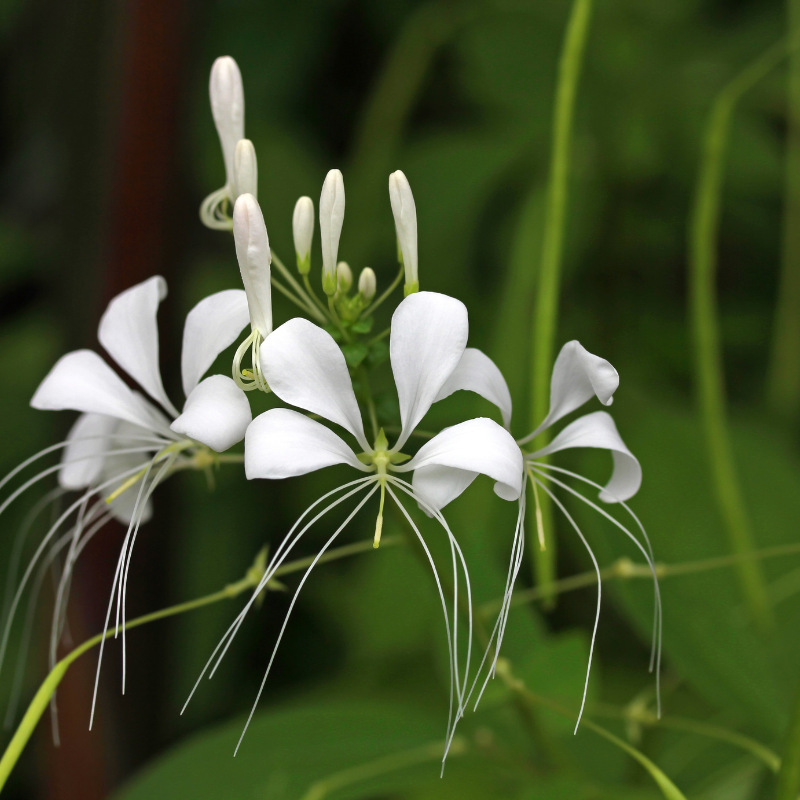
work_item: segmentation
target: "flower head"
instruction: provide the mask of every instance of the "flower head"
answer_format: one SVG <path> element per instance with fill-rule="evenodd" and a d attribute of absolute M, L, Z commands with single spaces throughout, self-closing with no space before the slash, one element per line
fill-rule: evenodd
<path fill-rule="evenodd" d="M 313 239 L 315 221 L 314 220 L 314 209 L 313 202 L 310 197 L 300 197 L 296 203 L 293 215 L 293 236 L 298 270 L 301 275 L 306 275 L 310 272 L 311 260 L 311 247 Z"/>

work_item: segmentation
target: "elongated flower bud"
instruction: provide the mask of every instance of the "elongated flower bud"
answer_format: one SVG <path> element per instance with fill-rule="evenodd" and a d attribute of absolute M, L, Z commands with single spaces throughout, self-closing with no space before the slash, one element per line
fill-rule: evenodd
<path fill-rule="evenodd" d="M 331 297 L 335 293 L 337 288 L 336 268 L 338 249 L 345 209 L 345 194 L 342 174 L 337 168 L 328 172 L 322 188 L 319 211 L 323 264 L 322 280 L 324 292 Z"/>
<path fill-rule="evenodd" d="M 409 183 L 403 172 L 398 170 L 389 176 L 389 188 L 392 211 L 394 216 L 397 238 L 402 257 L 405 273 L 405 281 L 404 292 L 406 296 L 419 290 L 417 240 L 417 224 L 415 203 Z"/>
<path fill-rule="evenodd" d="M 235 60 L 227 55 L 216 59 L 212 67 L 209 88 L 212 112 L 222 148 L 226 171 L 226 183 L 231 189 L 234 185 L 234 156 L 237 143 L 244 138 L 244 95 L 241 74 Z"/>
<path fill-rule="evenodd" d="M 360 293 L 365 300 L 370 300 L 375 296 L 377 285 L 376 276 L 371 267 L 365 267 L 360 274 L 359 278 L 358 287 Z"/>
<path fill-rule="evenodd" d="M 234 155 L 234 199 L 243 194 L 250 194 L 257 199 L 258 183 L 258 174 L 256 154 L 252 142 L 247 139 L 242 139 L 237 143 Z"/>
<path fill-rule="evenodd" d="M 311 248 L 314 231 L 314 210 L 313 201 L 308 197 L 300 197 L 296 203 L 293 215 L 293 233 L 298 272 L 302 275 L 306 275 L 310 272 L 311 260 Z"/>
<path fill-rule="evenodd" d="M 351 287 L 353 282 L 353 276 L 352 271 L 347 262 L 342 261 L 337 264 L 337 284 L 339 292 L 347 293 Z"/>
<path fill-rule="evenodd" d="M 257 329 L 265 339 L 272 332 L 272 318 L 270 272 L 271 255 L 266 227 L 261 210 L 255 198 L 250 194 L 243 194 L 236 200 L 233 217 L 233 230 L 237 257 L 247 298 L 252 328 Z"/>

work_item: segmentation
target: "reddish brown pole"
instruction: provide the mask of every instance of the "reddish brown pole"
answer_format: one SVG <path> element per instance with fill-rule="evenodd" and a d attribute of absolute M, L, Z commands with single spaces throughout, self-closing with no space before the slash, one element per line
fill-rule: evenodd
<path fill-rule="evenodd" d="M 169 232 L 166 215 L 176 182 L 180 103 L 182 93 L 185 17 L 185 0 L 127 0 L 121 13 L 121 54 L 118 85 L 116 90 L 117 120 L 112 124 L 106 201 L 103 205 L 100 250 L 102 254 L 100 279 L 102 307 L 97 310 L 97 318 L 108 300 L 121 291 L 153 275 L 170 273 L 165 257 Z M 116 729 L 110 711 L 119 705 L 110 693 L 119 691 L 119 675 L 111 656 L 98 700 L 98 715 L 93 733 L 86 730 L 94 680 L 95 661 L 91 658 L 81 659 L 74 665 L 58 692 L 61 747 L 47 746 L 47 797 L 56 800 L 101 800 L 118 780 L 120 762 L 132 763 L 128 754 L 113 754 L 113 742 L 124 742 L 125 732 Z M 75 592 L 70 617 L 73 630 L 79 640 L 98 631 L 104 616 L 113 569 L 121 541 L 120 530 L 111 526 L 88 547 L 80 566 L 83 590 Z M 157 522 L 149 523 L 146 538 L 151 538 Z M 167 327 L 164 312 L 159 315 L 162 329 Z M 49 726 L 42 726 L 43 734 L 50 738 Z"/>

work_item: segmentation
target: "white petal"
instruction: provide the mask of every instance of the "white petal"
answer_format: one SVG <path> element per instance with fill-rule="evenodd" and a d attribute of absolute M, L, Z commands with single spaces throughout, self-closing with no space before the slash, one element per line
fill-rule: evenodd
<path fill-rule="evenodd" d="M 183 412 L 171 425 L 171 430 L 177 433 L 200 442 L 218 452 L 224 451 L 244 438 L 245 432 L 252 419 L 252 414 L 248 400 L 244 392 L 228 376 L 212 375 L 201 382 L 187 398 Z"/>
<path fill-rule="evenodd" d="M 247 295 L 251 324 L 266 338 L 272 330 L 271 281 L 270 270 L 271 254 L 267 231 L 261 210 L 255 198 L 249 194 L 244 194 L 238 198 L 235 204 L 233 218 L 233 228 L 236 253 L 245 290 Z"/>
<path fill-rule="evenodd" d="M 563 346 L 555 362 L 551 381 L 550 408 L 548 415 L 533 433 L 523 439 L 522 443 L 529 441 L 556 421 L 582 405 L 595 395 L 606 407 L 612 403 L 614 394 L 619 384 L 619 376 L 616 370 L 608 361 L 590 353 L 577 341 L 573 340 Z"/>
<path fill-rule="evenodd" d="M 474 477 L 453 475 L 450 471 L 441 470 L 433 471 L 426 469 L 432 466 L 445 467 L 467 472 L 485 474 L 501 485 L 495 487 L 496 493 L 504 499 L 515 500 L 519 498 L 523 484 L 523 459 L 521 450 L 509 433 L 494 421 L 487 418 L 476 418 L 445 429 L 424 445 L 408 463 L 394 469 L 397 473 L 424 468 L 422 478 L 434 500 L 437 496 L 446 498 L 448 502 L 466 488 Z M 443 485 L 439 488 L 433 488 L 432 484 L 438 481 Z M 417 485 L 416 471 L 413 482 Z"/>
<path fill-rule="evenodd" d="M 243 194 L 250 194 L 256 199 L 258 194 L 258 178 L 257 159 L 253 143 L 247 139 L 240 139 L 236 145 L 234 159 L 234 199 Z"/>
<path fill-rule="evenodd" d="M 67 436 L 68 445 L 64 449 L 62 457 L 63 468 L 59 472 L 59 483 L 62 488 L 73 490 L 87 487 L 96 481 L 104 465 L 104 454 L 114 442 L 109 438 L 118 425 L 118 419 L 106 415 L 90 413 L 85 413 L 80 415 Z"/>
<path fill-rule="evenodd" d="M 391 362 L 399 398 L 402 429 L 396 448 L 400 448 L 419 423 L 458 364 L 465 350 L 468 334 L 468 313 L 463 303 L 446 295 L 428 292 L 420 292 L 409 296 L 399 304 L 392 317 L 390 347 Z"/>
<path fill-rule="evenodd" d="M 243 290 L 237 289 L 218 292 L 200 301 L 187 315 L 184 328 L 181 363 L 183 388 L 185 396 L 189 396 L 219 354 L 236 341 L 237 337 L 249 321 L 249 314 L 246 294 Z"/>
<path fill-rule="evenodd" d="M 461 494 L 474 480 L 478 476 L 478 472 L 459 469 L 443 466 L 432 465 L 425 467 L 421 467 L 415 470 L 412 481 L 413 487 L 430 506 L 436 509 L 441 509 Z M 428 516 L 432 516 L 423 505 L 419 505 Z"/>
<path fill-rule="evenodd" d="M 126 420 L 149 430 L 158 430 L 154 423 L 154 417 L 148 410 L 144 400 L 134 393 L 99 355 L 90 350 L 80 350 L 66 354 L 54 366 L 37 389 L 31 401 L 31 407 L 43 410 L 63 410 L 67 409 L 107 415 Z"/>
<path fill-rule="evenodd" d="M 614 463 L 614 469 L 611 479 L 600 494 L 600 499 L 606 502 L 614 502 L 625 501 L 634 495 L 640 487 L 642 479 L 642 472 L 640 464 L 622 441 L 612 417 L 606 412 L 598 411 L 579 418 L 569 425 L 547 446 L 529 456 L 531 460 L 563 449 L 584 447 L 606 449 L 612 452 Z"/>
<path fill-rule="evenodd" d="M 232 187 L 234 183 L 234 153 L 238 141 L 244 138 L 244 96 L 241 73 L 234 59 L 228 56 L 216 58 L 211 70 L 209 90 L 212 112 L 222 148 L 226 171 L 227 186 Z"/>
<path fill-rule="evenodd" d="M 362 471 L 369 471 L 367 467 L 359 462 L 350 447 L 336 434 L 318 422 L 290 409 L 272 409 L 258 416 L 247 429 L 245 440 L 245 470 L 247 479 L 262 478 L 280 479 L 305 474 L 334 464 L 348 464 Z"/>
<path fill-rule="evenodd" d="M 166 281 L 159 276 L 155 276 L 126 290 L 112 300 L 101 319 L 98 331 L 99 341 L 116 362 L 174 417 L 179 414 L 166 395 L 161 379 L 159 363 L 159 340 L 156 316 L 159 304 L 167 295 Z"/>
<path fill-rule="evenodd" d="M 317 414 L 343 427 L 354 435 L 364 450 L 369 449 L 363 430 L 363 424 L 343 354 L 329 334 L 309 321 L 301 318 L 295 318 L 285 323 L 274 331 L 261 346 L 261 367 L 271 389 L 284 402 Z"/>
<path fill-rule="evenodd" d="M 474 348 L 467 348 L 457 366 L 437 395 L 436 401 L 442 400 L 459 390 L 469 390 L 475 392 L 496 405 L 500 409 L 505 427 L 509 429 L 512 412 L 512 400 L 506 381 L 496 364 L 482 352 Z"/>

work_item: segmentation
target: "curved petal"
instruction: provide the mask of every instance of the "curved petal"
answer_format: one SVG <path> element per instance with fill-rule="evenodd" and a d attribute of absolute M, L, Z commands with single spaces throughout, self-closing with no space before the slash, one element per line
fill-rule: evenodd
<path fill-rule="evenodd" d="M 392 469 L 398 472 L 422 469 L 421 484 L 426 486 L 432 502 L 438 497 L 450 502 L 468 486 L 476 475 L 453 475 L 452 470 L 484 474 L 494 479 L 500 485 L 495 487 L 496 493 L 504 499 L 515 500 L 519 498 L 523 485 L 523 459 L 521 451 L 511 435 L 497 423 L 487 418 L 476 418 L 445 429 L 424 445 L 408 463 Z M 432 470 L 431 467 L 444 467 L 450 470 Z M 412 483 L 418 485 L 416 471 Z"/>
<path fill-rule="evenodd" d="M 367 467 L 359 462 L 351 448 L 336 434 L 321 424 L 297 412 L 287 409 L 272 409 L 258 416 L 247 429 L 245 440 L 245 472 L 248 479 L 260 478 L 279 479 L 305 474 L 334 464 L 348 464 L 362 471 L 370 471 Z"/>
<path fill-rule="evenodd" d="M 582 405 L 596 395 L 602 404 L 609 406 L 613 401 L 613 395 L 619 384 L 619 376 L 616 370 L 608 361 L 590 353 L 577 341 L 573 340 L 563 346 L 555 362 L 551 379 L 550 408 L 548 415 L 535 431 L 523 439 L 521 443 L 529 441 L 561 418 Z"/>
<path fill-rule="evenodd" d="M 252 420 L 252 414 L 249 402 L 245 394 L 229 377 L 221 375 L 213 375 L 202 381 L 191 393 L 186 401 L 183 412 L 170 426 L 172 431 L 200 442 L 218 452 L 224 451 L 243 439 L 248 425 Z"/>
<path fill-rule="evenodd" d="M 295 318 L 279 327 L 265 340 L 260 349 L 262 370 L 272 391 L 284 402 L 317 414 L 343 427 L 354 435 L 363 449 L 370 450 L 364 434 L 361 416 L 343 354 L 331 336 L 322 329 L 305 319 Z"/>
<path fill-rule="evenodd" d="M 395 448 L 399 450 L 427 412 L 451 374 L 456 368 L 465 350 L 468 334 L 468 313 L 463 303 L 446 295 L 428 292 L 419 292 L 411 295 L 401 302 L 393 314 L 391 326 L 390 352 L 392 368 L 399 397 L 402 431 Z"/>
<path fill-rule="evenodd" d="M 197 386 L 200 380 L 219 354 L 233 343 L 249 321 L 248 304 L 245 292 L 240 289 L 230 289 L 211 295 L 200 301 L 187 315 L 184 328 L 181 363 L 183 390 L 187 398 Z"/>
<path fill-rule="evenodd" d="M 103 467 L 105 459 L 104 454 L 109 448 L 110 436 L 118 425 L 118 419 L 107 415 L 92 413 L 85 413 L 80 415 L 70 430 L 67 437 L 68 444 L 64 449 L 62 457 L 63 466 L 58 475 L 59 483 L 63 489 L 75 490 L 87 487 L 96 481 Z"/>
<path fill-rule="evenodd" d="M 441 400 L 460 390 L 467 390 L 475 392 L 497 406 L 501 412 L 505 428 L 509 429 L 512 412 L 512 400 L 506 381 L 496 364 L 480 350 L 473 348 L 466 348 L 457 366 L 436 396 L 435 401 Z"/>
<path fill-rule="evenodd" d="M 527 457 L 532 460 L 564 449 L 584 447 L 606 449 L 611 451 L 614 462 L 612 477 L 599 496 L 605 503 L 625 501 L 637 493 L 642 481 L 642 471 L 639 462 L 622 441 L 612 417 L 606 412 L 598 411 L 579 418 L 569 425 L 547 446 Z"/>
<path fill-rule="evenodd" d="M 232 187 L 234 183 L 234 153 L 238 141 L 244 138 L 244 113 L 245 109 L 243 85 L 240 71 L 235 60 L 228 55 L 217 58 L 212 66 L 209 85 L 209 93 L 212 112 L 222 148 L 226 171 L 227 186 Z"/>
<path fill-rule="evenodd" d="M 100 342 L 106 350 L 123 369 L 142 386 L 149 395 L 158 402 L 174 417 L 179 415 L 164 391 L 159 366 L 159 340 L 156 316 L 159 304 L 167 295 L 166 281 L 161 276 L 155 276 L 128 289 L 115 297 L 109 304 L 100 322 L 98 336 Z"/>
<path fill-rule="evenodd" d="M 31 407 L 43 410 L 74 410 L 90 413 L 102 414 L 125 420 L 152 431 L 157 429 L 154 415 L 149 411 L 143 398 L 136 395 L 98 354 L 88 350 L 79 350 L 67 354 L 59 359 L 37 389 L 31 401 Z"/>
<path fill-rule="evenodd" d="M 437 465 L 431 465 L 415 470 L 412 480 L 413 487 L 430 506 L 437 509 L 441 509 L 465 491 L 478 475 L 478 472 Z M 423 505 L 419 507 L 429 516 L 433 516 Z"/>

